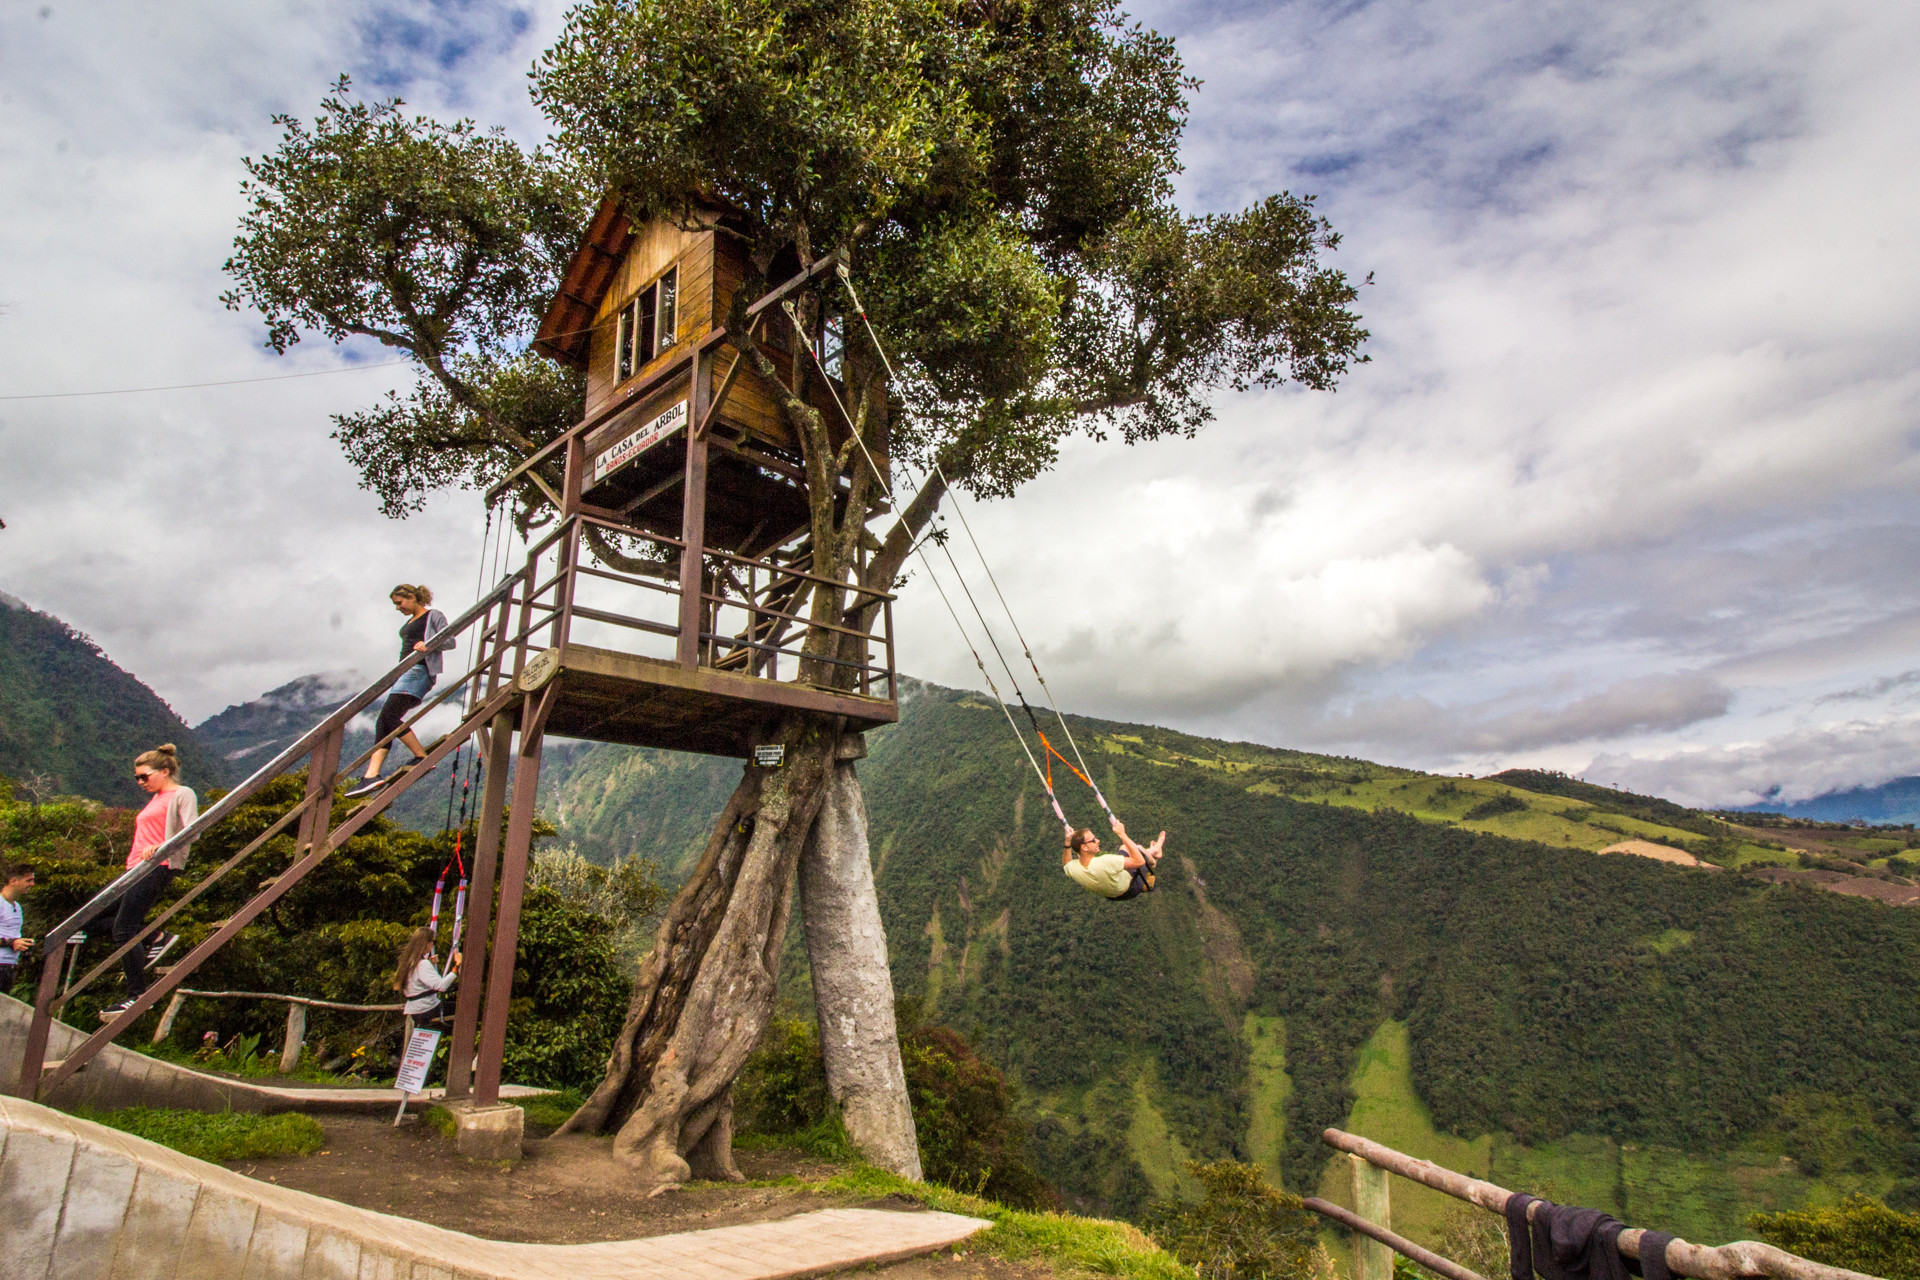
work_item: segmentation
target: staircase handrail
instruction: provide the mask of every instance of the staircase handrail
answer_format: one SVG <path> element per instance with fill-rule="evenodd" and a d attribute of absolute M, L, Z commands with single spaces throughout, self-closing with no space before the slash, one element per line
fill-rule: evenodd
<path fill-rule="evenodd" d="M 176 849 L 194 841 L 217 825 L 296 761 L 311 753 L 323 735 L 356 717 L 411 667 L 425 660 L 426 654 L 410 653 L 368 687 L 333 712 L 228 792 L 179 832 L 157 845 L 145 860 L 128 869 L 42 938 L 41 954 L 54 954 L 71 936 L 114 904 Z M 436 635 L 448 636 L 463 631 L 509 593 L 519 576 L 518 572 L 507 578 Z"/>

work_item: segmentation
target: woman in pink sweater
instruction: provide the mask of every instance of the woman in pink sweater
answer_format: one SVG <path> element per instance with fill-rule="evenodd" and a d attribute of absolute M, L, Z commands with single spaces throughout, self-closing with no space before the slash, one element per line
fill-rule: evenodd
<path fill-rule="evenodd" d="M 197 818 L 197 798 L 193 790 L 178 782 L 179 766 L 176 745 L 168 743 L 138 756 L 133 764 L 136 783 L 152 797 L 138 814 L 126 866 L 129 870 L 150 862 L 163 845 Z M 115 946 L 123 945 L 140 931 L 151 908 L 165 893 L 176 872 L 186 867 L 189 845 L 180 843 L 126 891 L 117 904 L 88 924 L 88 932 L 110 927 Z M 178 940 L 174 934 L 160 933 L 145 946 L 132 949 L 122 959 L 128 994 L 121 1003 L 101 1012 L 105 1021 L 128 1008 L 149 986 L 148 972 Z"/>

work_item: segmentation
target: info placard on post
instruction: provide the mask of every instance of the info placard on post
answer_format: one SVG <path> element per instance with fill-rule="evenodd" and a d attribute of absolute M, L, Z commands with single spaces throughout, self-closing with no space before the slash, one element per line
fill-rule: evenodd
<path fill-rule="evenodd" d="M 441 1031 L 417 1028 L 411 1033 L 396 1081 L 396 1087 L 404 1096 L 422 1092 L 441 1035 Z"/>
<path fill-rule="evenodd" d="M 774 768 L 782 766 L 784 762 L 784 744 L 775 744 L 771 745 L 758 745 L 753 748 L 753 758 L 756 765 L 761 767 Z"/>

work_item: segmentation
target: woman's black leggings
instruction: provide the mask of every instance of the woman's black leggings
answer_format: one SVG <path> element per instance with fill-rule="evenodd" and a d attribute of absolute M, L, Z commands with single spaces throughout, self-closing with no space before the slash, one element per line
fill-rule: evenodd
<path fill-rule="evenodd" d="M 399 729 L 408 713 L 422 702 L 422 697 L 413 694 L 397 692 L 387 695 L 376 723 L 376 739 L 384 739 Z"/>
<path fill-rule="evenodd" d="M 104 932 L 111 928 L 110 936 L 116 948 L 133 938 L 141 929 L 152 906 L 166 891 L 175 873 L 173 868 L 162 865 L 141 878 L 116 904 L 87 924 L 83 931 L 90 933 Z M 136 947 L 122 958 L 128 997 L 139 997 L 149 984 L 146 964 L 146 947 Z"/>

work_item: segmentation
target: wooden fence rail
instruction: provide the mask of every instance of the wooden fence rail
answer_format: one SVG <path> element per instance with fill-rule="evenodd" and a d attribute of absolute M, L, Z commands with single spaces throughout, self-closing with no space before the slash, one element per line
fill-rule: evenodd
<path fill-rule="evenodd" d="M 1879 1280 L 1862 1273 L 1818 1263 L 1756 1241 L 1739 1241 L 1716 1247 L 1699 1246 L 1677 1238 L 1670 1241 L 1664 1255 L 1673 1274 L 1703 1280 L 1739 1280 L 1743 1277 L 1769 1277 L 1773 1280 Z M 1322 1133 L 1323 1142 L 1372 1166 L 1398 1174 L 1502 1216 L 1513 1192 L 1331 1127 Z M 1423 1259 L 1400 1246 L 1407 1243 L 1392 1233 L 1388 1222 L 1368 1222 L 1362 1233 L 1428 1266 Z M 1638 1260 L 1645 1229 L 1627 1228 L 1618 1235 L 1618 1248 L 1624 1256 Z M 1309 1201 L 1306 1206 L 1319 1213 L 1334 1207 L 1321 1201 Z"/>
<path fill-rule="evenodd" d="M 285 1002 L 289 1005 L 286 1028 L 278 1070 L 282 1074 L 290 1074 L 297 1068 L 303 1047 L 306 1028 L 307 1010 L 313 1008 L 360 1012 L 402 1012 L 404 1004 L 364 1005 L 272 993 L 178 989 L 171 996 L 152 1039 L 154 1045 L 162 1042 L 170 1035 L 177 1014 L 188 997 L 219 999 L 253 999 Z"/>

